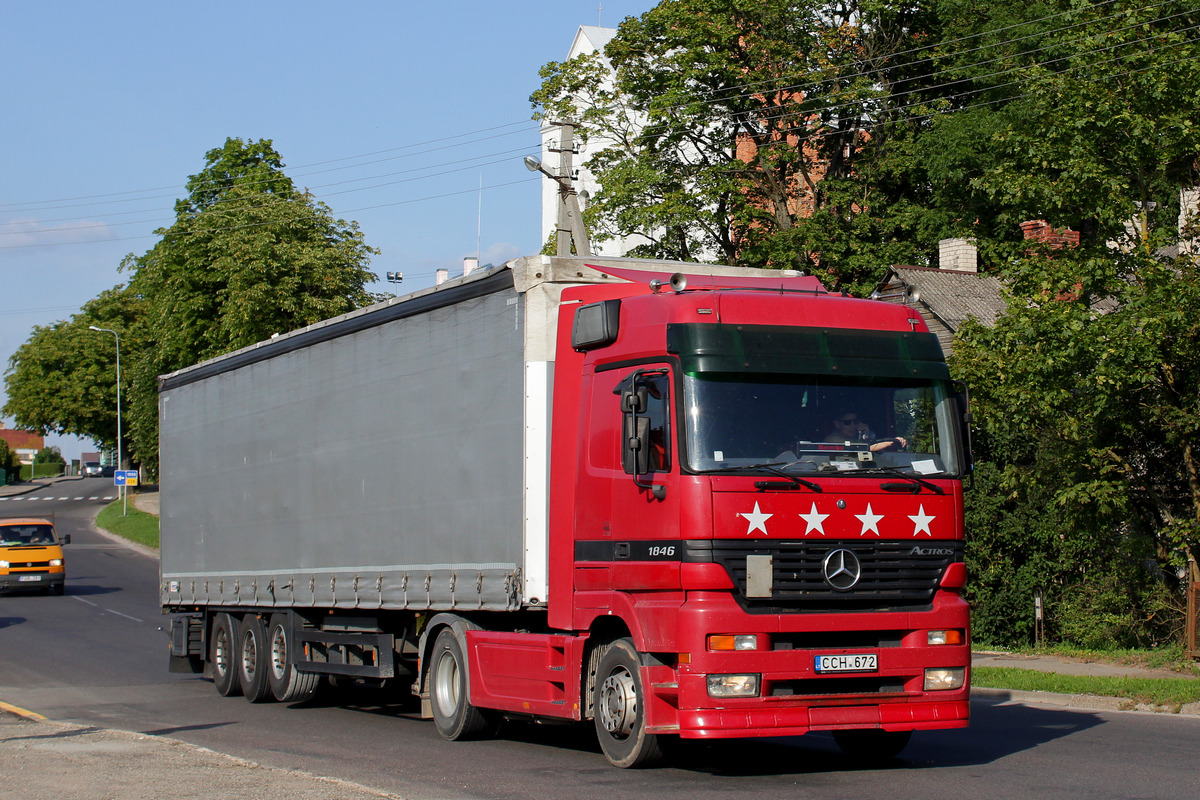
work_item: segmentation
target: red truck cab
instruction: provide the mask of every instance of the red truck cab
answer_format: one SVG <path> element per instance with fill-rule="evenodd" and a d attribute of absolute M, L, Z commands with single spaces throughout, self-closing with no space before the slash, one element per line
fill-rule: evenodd
<path fill-rule="evenodd" d="M 704 738 L 797 735 L 825 729 L 849 752 L 898 753 L 914 730 L 966 726 L 968 719 L 969 624 L 963 559 L 962 480 L 969 470 L 964 397 L 951 381 L 937 341 L 912 309 L 826 293 L 813 278 L 787 277 L 765 282 L 691 276 L 659 277 L 647 285 L 644 272 L 634 284 L 564 290 L 555 368 L 549 624 L 605 644 L 593 651 L 594 676 L 581 693 L 608 758 L 623 767 L 658 757 L 658 735 Z"/>

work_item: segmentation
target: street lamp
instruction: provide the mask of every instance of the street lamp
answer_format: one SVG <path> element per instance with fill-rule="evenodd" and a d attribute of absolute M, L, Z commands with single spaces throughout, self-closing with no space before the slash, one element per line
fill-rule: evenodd
<path fill-rule="evenodd" d="M 577 255 L 591 256 L 590 241 L 583 223 L 581 211 L 575 189 L 569 175 L 557 175 L 546 168 L 537 157 L 526 155 L 523 160 L 525 167 L 532 172 L 539 172 L 556 183 L 559 190 L 558 217 L 557 254 L 563 256 L 570 255 L 570 243 L 566 240 L 569 235 L 574 242 Z"/>
<path fill-rule="evenodd" d="M 117 448 L 118 452 L 117 469 L 123 469 L 122 434 L 121 399 L 120 356 L 120 343 L 119 334 L 114 330 L 91 325 L 89 330 L 112 333 L 116 341 L 116 393 L 117 415 Z M 123 494 L 124 499 L 123 515 L 127 515 L 127 490 Z"/>

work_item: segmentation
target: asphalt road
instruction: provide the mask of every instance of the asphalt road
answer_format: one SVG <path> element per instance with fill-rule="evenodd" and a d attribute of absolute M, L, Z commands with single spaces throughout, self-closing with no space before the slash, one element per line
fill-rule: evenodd
<path fill-rule="evenodd" d="M 574 798 L 678 798 L 687 800 L 778 797 L 935 798 L 1171 798 L 1195 796 L 1200 789 L 1200 718 L 1163 714 L 1081 711 L 981 698 L 973 703 L 973 724 L 968 730 L 918 734 L 903 755 L 885 768 L 863 769 L 844 758 L 829 737 L 817 734 L 797 739 L 703 743 L 686 747 L 671 767 L 648 771 L 623 771 L 607 766 L 586 728 L 509 724 L 497 740 L 452 743 L 441 741 L 431 723 L 417 719 L 411 701 L 375 692 L 325 691 L 310 703 L 288 707 L 219 697 L 208 680 L 167 673 L 167 643 L 157 605 L 157 559 L 97 534 L 88 522 L 102 501 L 85 499 L 112 482 L 91 478 L 77 483 L 80 491 L 65 491 L 62 484 L 36 494 L 53 500 L 0 501 L 0 515 L 53 511 L 61 532 L 71 533 L 66 596 L 14 595 L 0 597 L 0 700 L 57 720 L 169 737 L 270 766 L 337 778 L 417 800 L 476 798 L 539 800 Z M 14 786 L 0 758 L 0 785 Z M 211 796 L 197 785 L 195 797 Z"/>

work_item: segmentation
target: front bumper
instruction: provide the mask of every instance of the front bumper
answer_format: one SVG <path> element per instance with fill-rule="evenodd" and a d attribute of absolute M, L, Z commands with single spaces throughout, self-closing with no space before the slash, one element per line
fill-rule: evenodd
<path fill-rule="evenodd" d="M 48 589 L 63 585 L 65 578 L 65 573 L 61 572 L 54 573 L 50 572 L 18 572 L 0 576 L 0 591 L 35 591 Z"/>
<path fill-rule="evenodd" d="M 649 666 L 643 680 L 652 693 L 647 721 L 648 733 L 675 733 L 685 738 L 722 738 L 799 735 L 812 731 L 873 728 L 898 731 L 966 727 L 969 717 L 969 636 L 959 645 L 928 645 L 928 631 L 950 628 L 968 630 L 968 604 L 952 592 L 939 592 L 930 610 L 914 612 L 748 614 L 726 593 L 691 592 L 679 615 L 679 640 L 684 651 L 677 666 Z M 707 675 L 752 674 L 759 676 L 759 696 L 742 698 L 713 698 L 708 695 Z M 879 666 L 870 672 L 825 674 L 816 671 L 815 656 L 875 653 Z M 706 645 L 709 633 L 756 634 L 764 645 L 759 650 L 710 652 Z M 960 689 L 925 691 L 926 668 L 962 668 L 967 679 Z"/>

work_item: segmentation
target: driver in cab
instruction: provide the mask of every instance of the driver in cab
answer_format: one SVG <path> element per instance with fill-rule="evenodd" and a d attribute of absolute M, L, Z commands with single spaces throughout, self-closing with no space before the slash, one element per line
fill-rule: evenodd
<path fill-rule="evenodd" d="M 853 411 L 847 411 L 833 418 L 831 422 L 831 429 L 824 439 L 825 443 L 838 443 L 842 444 L 871 442 L 868 448 L 873 453 L 891 450 L 902 450 L 908 445 L 905 437 L 892 437 L 878 438 L 866 423 Z"/>

